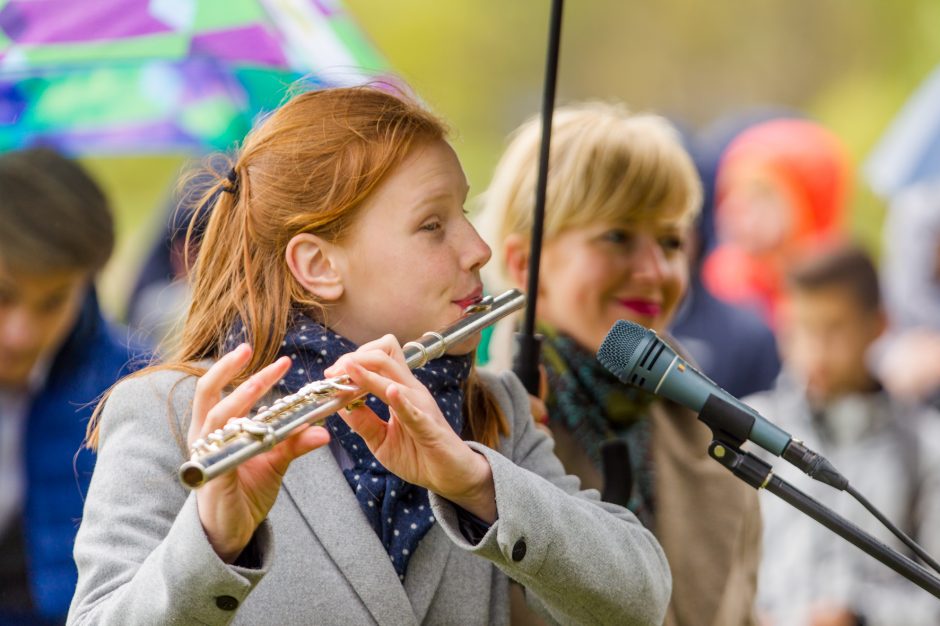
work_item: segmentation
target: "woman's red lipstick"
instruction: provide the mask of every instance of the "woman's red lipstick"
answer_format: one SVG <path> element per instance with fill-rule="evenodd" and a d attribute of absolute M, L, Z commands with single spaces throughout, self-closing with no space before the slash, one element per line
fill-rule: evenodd
<path fill-rule="evenodd" d="M 656 317 L 661 313 L 662 307 L 658 302 L 642 299 L 620 299 L 618 301 L 621 306 L 631 310 L 639 315 L 646 317 Z"/>

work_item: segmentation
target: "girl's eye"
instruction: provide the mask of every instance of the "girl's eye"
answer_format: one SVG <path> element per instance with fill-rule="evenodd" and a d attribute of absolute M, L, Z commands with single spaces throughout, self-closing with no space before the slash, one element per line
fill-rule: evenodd
<path fill-rule="evenodd" d="M 428 232 L 436 232 L 442 228 L 442 224 L 438 221 L 433 221 L 423 224 L 420 228 L 420 230 Z"/>

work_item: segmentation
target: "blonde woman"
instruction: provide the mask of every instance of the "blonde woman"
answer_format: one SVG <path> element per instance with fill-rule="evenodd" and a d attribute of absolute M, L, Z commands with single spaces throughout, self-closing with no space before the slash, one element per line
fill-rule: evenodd
<path fill-rule="evenodd" d="M 690 411 L 622 385 L 594 359 L 596 352 L 613 323 L 625 318 L 664 333 L 689 282 L 686 240 L 701 203 L 701 186 L 692 162 L 669 123 L 654 115 L 633 115 L 621 106 L 597 103 L 562 108 L 556 112 L 552 132 L 545 229 L 539 284 L 537 318 L 545 339 L 541 361 L 548 374 L 547 420 L 556 442 L 556 452 L 569 472 L 579 476 L 586 487 L 602 488 L 600 448 L 609 440 L 620 439 L 627 444 L 632 477 L 629 506 L 661 541 L 674 576 L 674 590 L 665 623 L 725 626 L 752 623 L 761 529 L 756 493 L 706 456 L 711 434 Z M 495 252 L 491 285 L 526 287 L 532 208 L 540 133 L 537 119 L 517 129 L 485 194 L 479 221 Z M 506 365 L 509 340 L 504 328 L 494 332 L 490 353 L 500 365 Z"/>

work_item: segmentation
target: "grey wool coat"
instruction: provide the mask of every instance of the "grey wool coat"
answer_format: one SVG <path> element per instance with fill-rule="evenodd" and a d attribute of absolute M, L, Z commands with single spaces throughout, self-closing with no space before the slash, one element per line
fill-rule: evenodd
<path fill-rule="evenodd" d="M 413 554 L 404 583 L 400 582 L 377 535 L 368 524 L 331 451 L 326 446 L 296 460 L 287 473 L 276 503 L 254 537 L 261 566 L 256 570 L 225 564 L 213 553 L 199 521 L 195 498 L 178 483 L 175 472 L 184 458 L 178 435 L 187 431 L 195 379 L 176 372 L 159 371 L 120 383 L 108 399 L 102 416 L 99 453 L 74 551 L 80 577 L 68 619 L 68 624 L 402 624 L 501 624 L 509 622 L 509 577 L 525 587 L 527 603 L 549 621 L 570 624 L 662 624 L 672 588 L 666 557 L 654 538 L 629 511 L 600 501 L 596 490 L 581 491 L 578 479 L 566 474 L 552 450 L 553 441 L 533 426 L 526 391 L 512 374 L 479 374 L 507 415 L 512 430 L 496 450 L 469 443 L 491 463 L 499 518 L 477 545 L 470 544 L 459 531 L 454 506 L 431 493 L 431 510 L 437 521 Z"/>

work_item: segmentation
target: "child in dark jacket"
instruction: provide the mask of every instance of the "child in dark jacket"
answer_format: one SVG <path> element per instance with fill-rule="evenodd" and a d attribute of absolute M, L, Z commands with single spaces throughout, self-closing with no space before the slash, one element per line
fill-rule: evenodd
<path fill-rule="evenodd" d="M 0 624 L 63 623 L 77 580 L 72 547 L 94 461 L 91 453 L 78 454 L 96 399 L 137 361 L 136 352 L 101 315 L 92 280 L 110 256 L 114 240 L 112 217 L 104 194 L 80 166 L 49 149 L 32 149 L 0 155 L 0 289 Z"/>

